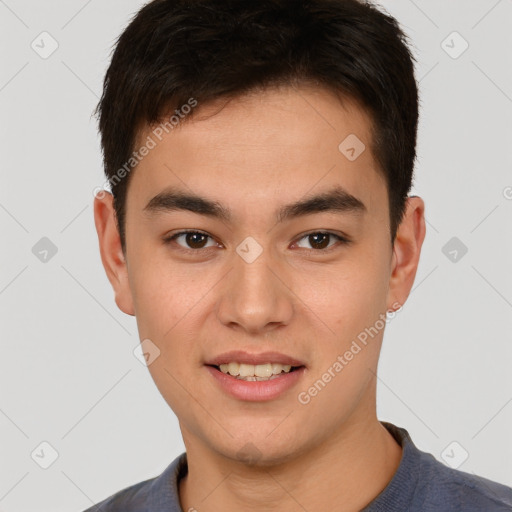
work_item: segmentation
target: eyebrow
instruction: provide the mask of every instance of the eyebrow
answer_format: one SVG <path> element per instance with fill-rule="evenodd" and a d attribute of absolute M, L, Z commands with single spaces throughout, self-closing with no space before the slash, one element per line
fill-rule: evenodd
<path fill-rule="evenodd" d="M 297 201 L 279 208 L 276 214 L 277 223 L 307 215 L 323 212 L 332 212 L 336 213 L 362 215 L 368 210 L 362 201 L 351 194 L 339 185 L 332 189 Z M 183 210 L 218 219 L 227 222 L 232 222 L 232 212 L 220 203 L 200 196 L 175 189 L 167 189 L 153 197 L 142 210 L 151 215 L 157 213 Z"/>

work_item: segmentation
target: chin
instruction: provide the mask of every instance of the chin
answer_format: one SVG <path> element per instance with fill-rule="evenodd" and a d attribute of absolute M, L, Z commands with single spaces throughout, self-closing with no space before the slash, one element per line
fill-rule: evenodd
<path fill-rule="evenodd" d="M 266 434 L 273 429 L 257 429 L 261 434 L 259 438 L 255 433 L 254 430 L 243 435 L 238 433 L 236 439 L 228 438 L 223 439 L 223 442 L 214 446 L 215 451 L 229 459 L 240 462 L 248 466 L 265 468 L 280 465 L 298 456 L 302 450 L 297 445 L 297 439 L 284 439 L 277 436 L 274 438 Z"/>

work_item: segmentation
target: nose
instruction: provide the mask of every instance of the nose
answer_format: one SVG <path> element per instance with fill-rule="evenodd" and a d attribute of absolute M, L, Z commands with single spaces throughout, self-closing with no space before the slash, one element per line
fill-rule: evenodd
<path fill-rule="evenodd" d="M 255 261 L 248 262 L 234 253 L 234 268 L 229 273 L 222 289 L 217 307 L 217 317 L 225 325 L 233 329 L 251 334 L 264 334 L 290 323 L 294 311 L 293 300 L 293 293 L 284 272 L 276 260 L 271 258 L 269 250 L 264 250 Z"/>

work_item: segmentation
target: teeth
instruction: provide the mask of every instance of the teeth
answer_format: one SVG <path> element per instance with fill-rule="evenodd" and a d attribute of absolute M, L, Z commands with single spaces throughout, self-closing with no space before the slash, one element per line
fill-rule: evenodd
<path fill-rule="evenodd" d="M 254 366 L 254 375 L 258 377 L 270 377 L 273 373 L 272 364 L 268 363 L 267 364 L 259 365 Z"/>
<path fill-rule="evenodd" d="M 254 371 L 255 367 L 254 365 L 244 364 L 240 364 L 239 371 L 240 378 L 241 377 L 255 376 Z"/>
<path fill-rule="evenodd" d="M 291 365 L 284 365 L 276 363 L 269 363 L 257 365 L 241 364 L 234 362 L 220 365 L 220 370 L 224 373 L 237 377 L 244 380 L 269 380 L 277 376 L 283 372 L 288 374 L 291 370 Z"/>
<path fill-rule="evenodd" d="M 232 376 L 236 376 L 240 374 L 239 373 L 240 365 L 239 364 L 235 362 L 232 362 L 227 365 L 221 365 L 222 368 L 222 366 L 226 367 L 225 373 L 229 372 Z"/>

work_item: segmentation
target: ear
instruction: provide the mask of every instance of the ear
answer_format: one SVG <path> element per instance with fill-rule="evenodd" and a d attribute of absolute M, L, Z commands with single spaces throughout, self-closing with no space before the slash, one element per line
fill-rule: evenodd
<path fill-rule="evenodd" d="M 101 191 L 95 196 L 94 203 L 94 219 L 99 241 L 101 259 L 108 278 L 113 288 L 115 295 L 115 301 L 120 310 L 129 315 L 135 315 L 131 290 L 129 284 L 126 260 L 122 250 L 119 232 L 117 226 L 112 194 L 105 191 Z"/>
<path fill-rule="evenodd" d="M 388 310 L 395 311 L 404 305 L 408 297 L 414 282 L 419 261 L 422 246 L 425 236 L 426 231 L 424 213 L 425 203 L 420 197 L 414 196 L 410 196 L 407 201 L 404 217 L 397 231 L 397 235 L 394 243 L 393 250 L 392 264 L 388 295 Z"/>

